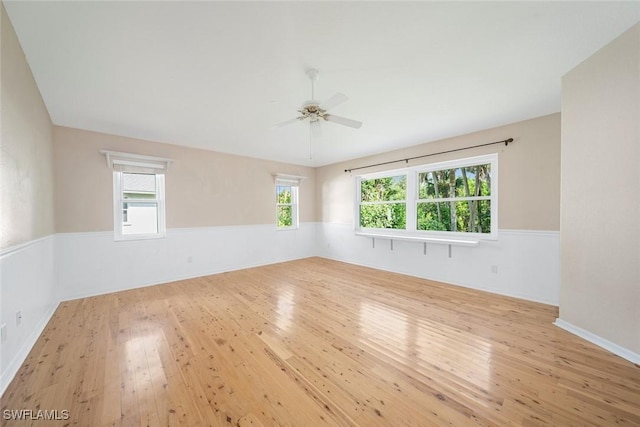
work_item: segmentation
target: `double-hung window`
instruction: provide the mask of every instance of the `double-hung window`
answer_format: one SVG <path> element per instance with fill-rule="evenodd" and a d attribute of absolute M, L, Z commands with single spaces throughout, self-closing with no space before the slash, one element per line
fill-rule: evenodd
<path fill-rule="evenodd" d="M 438 166 L 438 169 L 432 169 L 417 172 L 418 195 L 417 204 L 417 230 L 451 232 L 489 234 L 492 229 L 492 203 L 491 188 L 492 162 L 483 163 L 467 165 L 454 164 L 449 167 Z"/>
<path fill-rule="evenodd" d="M 280 174 L 274 174 L 275 183 L 276 209 L 276 223 L 278 229 L 297 229 L 299 226 L 299 208 L 298 201 L 300 181 L 305 178 L 299 176 Z"/>
<path fill-rule="evenodd" d="M 296 228 L 298 223 L 297 206 L 298 206 L 297 201 L 298 186 L 283 183 L 276 185 L 276 198 L 277 220 L 277 224 L 278 228 Z"/>
<path fill-rule="evenodd" d="M 407 174 L 403 175 L 379 176 L 360 179 L 359 198 L 359 224 L 362 228 L 385 229 L 406 229 L 407 199 Z"/>
<path fill-rule="evenodd" d="M 161 237 L 165 236 L 164 199 L 164 174 L 126 172 L 114 171 L 114 226 L 116 239 L 121 240 L 135 238 L 146 238 Z"/>
<path fill-rule="evenodd" d="M 165 173 L 172 159 L 103 150 L 101 152 L 106 156 L 109 167 L 113 169 L 113 202 L 114 232 L 115 240 L 130 240 L 156 238 L 162 238 L 166 235 L 165 214 Z"/>
<path fill-rule="evenodd" d="M 497 154 L 424 165 L 392 171 L 360 176 L 356 178 L 357 214 L 356 231 L 381 234 L 400 234 L 417 237 L 431 237 L 493 239 L 497 238 Z"/>

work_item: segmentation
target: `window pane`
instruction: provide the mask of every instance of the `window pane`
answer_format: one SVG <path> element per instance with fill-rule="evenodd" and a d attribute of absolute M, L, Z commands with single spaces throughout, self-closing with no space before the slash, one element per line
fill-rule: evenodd
<path fill-rule="evenodd" d="M 457 231 L 462 232 L 490 233 L 490 225 L 491 217 L 489 200 L 475 201 L 462 201 L 456 202 Z"/>
<path fill-rule="evenodd" d="M 477 202 L 477 209 L 476 228 L 476 232 L 487 233 L 491 233 L 491 200 L 482 200 Z"/>
<path fill-rule="evenodd" d="M 276 191 L 277 203 L 292 203 L 292 187 L 290 186 L 276 186 Z"/>
<path fill-rule="evenodd" d="M 364 228 L 406 229 L 406 203 L 389 203 L 387 204 L 361 205 L 360 208 L 360 226 Z"/>
<path fill-rule="evenodd" d="M 156 202 L 128 202 L 123 204 L 123 211 L 126 211 L 123 221 L 122 235 L 139 234 L 145 234 L 149 233 L 153 234 L 158 233 L 158 207 Z"/>
<path fill-rule="evenodd" d="M 419 199 L 440 198 L 444 198 L 457 197 L 455 192 L 458 185 L 462 186 L 462 180 L 457 178 L 461 171 L 454 169 L 448 169 L 446 170 L 442 170 L 419 173 L 418 180 L 418 185 Z M 450 193 L 452 189 L 454 192 Z"/>
<path fill-rule="evenodd" d="M 450 211 L 448 203 L 418 203 L 417 208 L 417 229 L 420 230 L 445 231 L 450 231 L 451 229 Z"/>
<path fill-rule="evenodd" d="M 471 201 L 466 201 L 431 203 L 418 203 L 417 208 L 417 229 L 419 230 L 491 233 L 491 205 L 489 200 L 473 200 Z"/>
<path fill-rule="evenodd" d="M 490 173 L 490 164 L 485 164 L 483 165 L 479 165 L 466 167 L 459 169 L 462 180 L 460 181 L 461 187 L 458 191 L 458 196 L 461 197 L 486 196 L 490 195 L 491 180 Z M 464 178 L 466 178 L 466 187 L 464 184 Z"/>
<path fill-rule="evenodd" d="M 406 175 L 399 175 L 401 176 L 388 177 L 365 180 L 361 180 L 361 200 L 364 202 L 385 201 L 406 200 Z"/>
<path fill-rule="evenodd" d="M 449 190 L 449 170 L 443 170 L 441 171 L 435 171 L 419 173 L 418 176 L 418 185 L 419 199 L 440 198 L 445 198 L 450 197 Z"/>
<path fill-rule="evenodd" d="M 292 206 L 288 205 L 283 206 L 277 206 L 278 222 L 278 227 L 289 227 L 293 225 Z"/>
<path fill-rule="evenodd" d="M 481 196 L 490 196 L 491 176 L 490 164 L 484 164 L 452 169 L 424 172 L 418 173 L 418 195 L 419 199 L 447 198 Z"/>
<path fill-rule="evenodd" d="M 122 173 L 123 191 L 123 199 L 156 199 L 156 176 L 153 174 L 127 173 Z"/>

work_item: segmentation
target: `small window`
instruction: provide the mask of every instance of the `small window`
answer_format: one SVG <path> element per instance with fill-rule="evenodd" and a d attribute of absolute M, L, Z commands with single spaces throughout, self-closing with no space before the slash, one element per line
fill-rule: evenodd
<path fill-rule="evenodd" d="M 278 228 L 298 228 L 298 187 L 296 184 L 276 181 L 276 203 L 277 225 Z"/>
<path fill-rule="evenodd" d="M 121 172 L 117 170 L 114 174 L 114 224 L 116 240 L 165 237 L 164 191 L 164 174 Z"/>
<path fill-rule="evenodd" d="M 275 182 L 276 210 L 276 222 L 277 228 L 281 230 L 292 229 L 297 229 L 299 226 L 299 209 L 298 205 L 299 189 L 301 181 L 306 177 L 279 173 L 272 173 Z"/>

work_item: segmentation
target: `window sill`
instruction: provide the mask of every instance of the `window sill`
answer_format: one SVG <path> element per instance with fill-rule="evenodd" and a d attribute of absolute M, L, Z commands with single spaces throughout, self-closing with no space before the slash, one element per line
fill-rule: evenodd
<path fill-rule="evenodd" d="M 407 235 L 385 234 L 361 232 L 356 232 L 355 235 L 358 236 L 382 239 L 391 240 L 399 240 L 419 242 L 428 243 L 449 245 L 458 246 L 476 247 L 479 243 L 479 240 L 475 240 L 440 238 L 433 237 L 411 236 Z"/>

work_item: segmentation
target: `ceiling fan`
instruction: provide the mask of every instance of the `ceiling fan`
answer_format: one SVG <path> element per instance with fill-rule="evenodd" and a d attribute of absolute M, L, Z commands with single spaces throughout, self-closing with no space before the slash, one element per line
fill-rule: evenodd
<path fill-rule="evenodd" d="M 362 126 L 362 122 L 335 115 L 328 112 L 328 110 L 341 104 L 347 101 L 348 97 L 341 93 L 337 93 L 323 103 L 318 102 L 314 98 L 314 83 L 318 80 L 319 74 L 318 70 L 314 69 L 309 69 L 306 73 L 311 81 L 311 100 L 304 103 L 298 111 L 300 116 L 284 121 L 273 126 L 273 128 L 280 128 L 299 121 L 309 121 L 312 135 L 316 136 L 320 136 L 320 124 L 321 120 L 331 122 L 353 128 L 357 129 Z"/>

